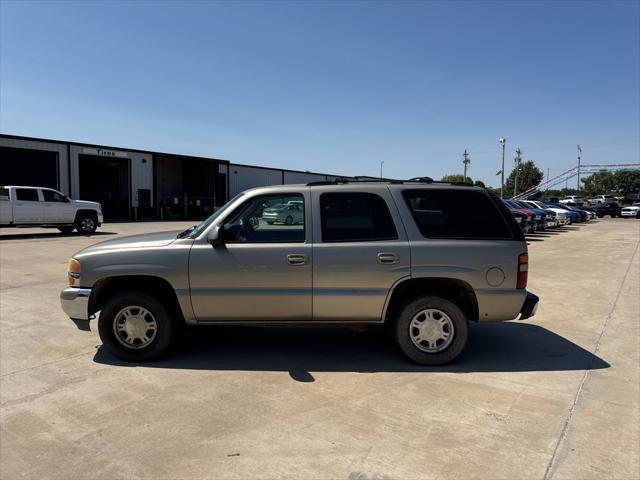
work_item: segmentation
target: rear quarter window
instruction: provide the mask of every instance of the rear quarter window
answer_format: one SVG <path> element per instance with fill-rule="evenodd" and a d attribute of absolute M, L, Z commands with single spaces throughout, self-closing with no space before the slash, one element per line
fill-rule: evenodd
<path fill-rule="evenodd" d="M 322 242 L 359 242 L 393 240 L 398 239 L 398 235 L 386 201 L 377 194 L 361 192 L 350 192 L 346 193 L 323 193 L 320 197 L 321 223 Z"/>
<path fill-rule="evenodd" d="M 6 188 L 0 188 L 0 202 L 1 200 L 8 201 L 9 199 L 9 190 Z"/>
<path fill-rule="evenodd" d="M 422 235 L 429 238 L 476 239 L 514 239 L 514 235 L 503 214 L 489 196 L 483 192 L 478 190 L 433 188 L 434 189 L 407 190 L 403 192 L 403 196 Z"/>
<path fill-rule="evenodd" d="M 36 189 L 16 189 L 16 196 L 17 200 L 24 201 L 39 201 L 38 193 Z"/>

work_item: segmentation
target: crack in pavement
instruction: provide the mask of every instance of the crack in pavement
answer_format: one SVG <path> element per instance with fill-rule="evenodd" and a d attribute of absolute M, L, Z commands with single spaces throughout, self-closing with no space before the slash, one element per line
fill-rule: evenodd
<path fill-rule="evenodd" d="M 572 418 L 583 388 L 591 370 L 593 359 L 592 358 L 586 368 L 579 385 L 559 436 L 551 458 L 545 471 L 544 480 L 551 480 L 558 464 L 558 457 L 565 440 L 568 434 Z M 595 344 L 594 355 L 598 353 L 601 341 L 610 320 L 613 315 L 634 261 L 640 246 L 640 242 L 636 242 L 636 246 L 619 287 L 611 308 L 604 322 L 600 333 Z"/>

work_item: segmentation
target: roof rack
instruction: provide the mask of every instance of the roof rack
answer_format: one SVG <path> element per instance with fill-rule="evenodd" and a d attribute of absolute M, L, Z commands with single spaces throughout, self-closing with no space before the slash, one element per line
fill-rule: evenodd
<path fill-rule="evenodd" d="M 414 177 L 407 180 L 403 180 L 384 178 L 367 177 L 361 176 L 357 176 L 355 177 L 347 178 L 339 177 L 332 181 L 319 181 L 307 183 L 306 186 L 320 186 L 339 185 L 361 183 L 380 183 L 403 184 L 419 183 L 436 184 L 447 184 L 451 185 L 472 187 L 475 185 L 467 183 L 461 182 L 438 181 L 434 180 L 430 177 Z"/>
<path fill-rule="evenodd" d="M 400 184 L 404 182 L 402 180 L 383 178 L 378 178 L 359 176 L 361 177 L 355 176 L 357 177 L 347 178 L 339 177 L 332 181 L 322 181 L 310 182 L 305 185 L 308 186 L 315 186 L 332 185 L 336 185 L 358 183 L 385 183 Z"/>

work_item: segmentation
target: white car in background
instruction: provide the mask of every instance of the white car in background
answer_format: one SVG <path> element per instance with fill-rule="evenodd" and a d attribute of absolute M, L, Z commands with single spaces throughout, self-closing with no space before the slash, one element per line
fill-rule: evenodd
<path fill-rule="evenodd" d="M 268 224 L 280 223 L 288 225 L 298 225 L 304 223 L 304 213 L 303 206 L 301 201 L 289 201 L 289 202 L 268 207 L 263 210 L 262 217 Z"/>
<path fill-rule="evenodd" d="M 558 202 L 567 205 L 577 207 L 581 207 L 584 202 L 581 196 L 569 196 L 562 199 Z"/>
<path fill-rule="evenodd" d="M 92 234 L 103 222 L 103 215 L 100 203 L 71 199 L 58 191 L 49 188 L 25 186 L 0 186 L 0 227 L 33 227 L 56 228 L 64 233 L 71 233 L 75 228 L 79 233 Z"/>
<path fill-rule="evenodd" d="M 569 213 L 563 209 L 550 206 L 540 201 L 524 200 L 524 202 L 533 207 L 536 208 L 550 211 L 554 213 L 559 226 L 564 225 L 571 224 L 571 219 Z"/>
<path fill-rule="evenodd" d="M 640 202 L 637 202 L 633 204 L 622 208 L 621 212 L 621 216 L 624 218 L 640 218 Z"/>
<path fill-rule="evenodd" d="M 611 195 L 595 195 L 590 201 L 591 204 L 607 204 L 616 203 L 616 199 Z"/>

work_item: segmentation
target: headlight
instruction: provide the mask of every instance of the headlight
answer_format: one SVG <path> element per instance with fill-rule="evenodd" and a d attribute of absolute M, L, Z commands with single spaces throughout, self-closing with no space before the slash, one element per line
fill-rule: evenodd
<path fill-rule="evenodd" d="M 79 261 L 74 258 L 70 258 L 68 265 L 68 285 L 75 285 L 76 281 L 80 279 L 81 269 L 81 265 Z"/>

